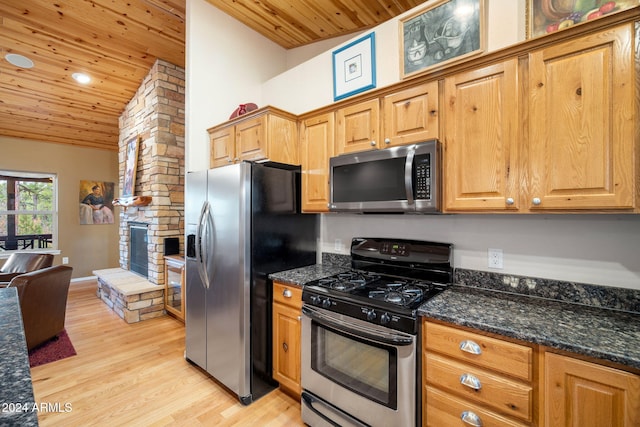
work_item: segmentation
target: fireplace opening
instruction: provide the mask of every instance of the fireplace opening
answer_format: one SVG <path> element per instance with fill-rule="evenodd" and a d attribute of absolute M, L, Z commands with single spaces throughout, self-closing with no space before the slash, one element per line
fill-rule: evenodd
<path fill-rule="evenodd" d="M 148 278 L 148 247 L 147 224 L 133 223 L 129 223 L 129 270 Z"/>

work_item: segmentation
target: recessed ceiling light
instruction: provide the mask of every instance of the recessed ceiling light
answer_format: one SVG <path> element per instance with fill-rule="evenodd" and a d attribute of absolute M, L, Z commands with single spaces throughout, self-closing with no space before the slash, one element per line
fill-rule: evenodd
<path fill-rule="evenodd" d="M 73 73 L 72 76 L 78 83 L 84 84 L 88 84 L 91 80 L 90 76 L 86 75 L 88 74 L 80 73 Z"/>
<path fill-rule="evenodd" d="M 15 66 L 22 68 L 32 68 L 34 65 L 33 61 L 26 57 L 22 55 L 10 53 L 5 55 L 5 59 L 10 63 Z"/>

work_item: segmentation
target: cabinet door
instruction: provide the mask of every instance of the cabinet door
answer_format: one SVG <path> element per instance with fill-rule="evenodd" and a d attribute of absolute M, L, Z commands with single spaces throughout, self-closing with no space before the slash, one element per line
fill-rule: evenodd
<path fill-rule="evenodd" d="M 298 145 L 297 120 L 283 117 L 270 113 L 267 117 L 267 145 L 265 153 L 268 158 L 272 161 L 288 164 L 296 165 L 300 164 L 298 149 Z"/>
<path fill-rule="evenodd" d="M 531 209 L 603 209 L 632 208 L 634 204 L 634 137 L 634 67 L 632 23 L 532 52 L 529 56 L 530 124 L 529 148 L 531 189 L 528 204 Z"/>
<path fill-rule="evenodd" d="M 275 303 L 273 306 L 273 378 L 280 383 L 280 385 L 293 392 L 299 394 L 301 393 L 300 376 L 300 356 L 300 341 L 301 339 L 300 310 Z"/>
<path fill-rule="evenodd" d="M 248 119 L 235 125 L 235 138 L 236 154 L 237 160 L 259 160 L 267 158 L 266 145 L 266 115 L 262 115 L 254 118 Z"/>
<path fill-rule="evenodd" d="M 234 162 L 235 154 L 235 131 L 234 126 L 229 126 L 210 133 L 210 167 L 213 168 L 227 165 Z"/>
<path fill-rule="evenodd" d="M 434 81 L 388 95 L 383 100 L 383 116 L 384 130 L 382 136 L 385 146 L 403 145 L 420 142 L 430 139 L 438 138 L 438 127 L 439 123 L 438 116 L 438 82 Z"/>
<path fill-rule="evenodd" d="M 329 180 L 329 158 L 333 156 L 334 150 L 334 114 L 331 112 L 304 120 L 301 125 L 301 154 L 302 186 L 302 210 L 306 212 L 327 212 L 330 195 Z"/>
<path fill-rule="evenodd" d="M 445 211 L 513 210 L 517 210 L 520 180 L 518 148 L 519 107 L 518 98 L 518 59 L 511 59 L 504 62 L 467 72 L 461 73 L 445 79 L 444 176 L 444 189 Z"/>
<path fill-rule="evenodd" d="M 640 377 L 626 372 L 555 354 L 545 353 L 545 371 L 546 425 L 562 427 L 630 427 L 640 425 Z"/>
<path fill-rule="evenodd" d="M 336 149 L 336 154 L 340 154 L 363 151 L 378 148 L 378 141 L 380 108 L 378 99 L 374 99 L 357 104 L 338 109 L 336 113 L 337 126 Z"/>

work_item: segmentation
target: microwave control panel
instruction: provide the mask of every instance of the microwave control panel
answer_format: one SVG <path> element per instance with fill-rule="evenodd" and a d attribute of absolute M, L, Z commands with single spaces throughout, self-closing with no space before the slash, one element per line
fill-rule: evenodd
<path fill-rule="evenodd" d="M 415 159 L 414 180 L 415 184 L 414 189 L 415 193 L 414 195 L 415 199 L 420 199 L 427 200 L 431 199 L 431 175 L 430 154 L 417 155 Z"/>

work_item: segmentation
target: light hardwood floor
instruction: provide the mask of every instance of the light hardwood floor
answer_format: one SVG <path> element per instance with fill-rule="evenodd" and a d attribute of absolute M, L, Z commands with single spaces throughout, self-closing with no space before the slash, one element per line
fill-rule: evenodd
<path fill-rule="evenodd" d="M 248 406 L 242 406 L 234 396 L 212 380 L 207 374 L 184 359 L 184 326 L 178 321 L 168 316 L 128 325 L 108 308 L 96 295 L 96 281 L 72 283 L 70 290 L 65 327 L 77 352 L 76 356 L 37 367 L 31 370 L 36 403 L 47 403 L 52 409 L 70 407 L 70 411 L 38 412 L 40 426 L 162 426 L 169 425 L 192 426 L 301 426 L 300 403 L 277 389 Z"/>

